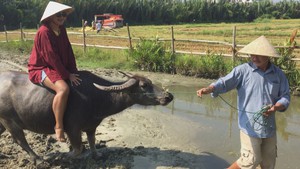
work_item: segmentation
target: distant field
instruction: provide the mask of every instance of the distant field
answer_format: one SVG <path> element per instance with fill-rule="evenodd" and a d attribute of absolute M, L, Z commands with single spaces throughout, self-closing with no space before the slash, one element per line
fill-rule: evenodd
<path fill-rule="evenodd" d="M 289 20 L 266 20 L 265 23 L 240 23 L 194 24 L 170 25 L 158 25 L 136 26 L 130 26 L 130 31 L 134 46 L 137 42 L 134 38 L 147 38 L 145 39 L 154 38 L 171 40 L 171 26 L 173 26 L 175 40 L 184 39 L 220 41 L 225 42 L 232 43 L 233 26 L 236 26 L 236 43 L 239 45 L 245 45 L 261 35 L 265 35 L 274 46 L 282 46 L 290 36 L 292 32 L 300 27 L 300 19 L 293 19 Z M 99 36 L 89 36 L 92 35 L 96 35 L 96 31 L 88 30 L 86 31 L 87 35 L 86 43 L 95 45 L 118 46 L 129 47 L 128 39 L 124 38 L 128 37 L 127 27 L 113 30 L 102 30 Z M 178 50 L 206 52 L 208 51 L 218 53 L 231 53 L 231 47 L 218 44 L 211 44 L 195 42 L 183 42 L 175 41 L 175 49 Z M 82 35 L 77 35 L 71 34 L 71 32 L 82 33 L 82 28 L 67 28 L 70 34 L 69 37 L 72 43 L 83 43 Z M 32 39 L 35 35 L 28 33 L 33 33 L 37 30 L 29 30 L 25 29 L 26 38 Z M 10 40 L 20 39 L 20 34 L 8 34 Z M 1 31 L 0 37 L 0 41 L 5 41 L 5 35 Z M 116 38 L 110 36 L 118 36 L 123 38 Z M 14 32 L 20 32 L 20 30 L 14 30 Z M 296 54 L 300 53 L 297 48 Z M 297 37 L 295 41 L 298 41 Z"/>
<path fill-rule="evenodd" d="M 237 34 L 236 40 L 238 44 L 246 44 L 251 41 L 258 36 L 265 35 L 274 45 L 281 44 L 283 40 L 289 38 L 293 30 L 299 29 L 300 25 L 300 19 L 295 19 L 291 20 L 269 20 L 265 23 L 229 23 L 207 24 L 195 24 L 173 25 L 168 25 L 158 26 L 154 25 L 146 26 L 130 26 L 130 30 L 132 37 L 136 37 L 153 38 L 157 37 L 160 38 L 171 38 L 171 26 L 174 26 L 174 31 L 175 39 L 189 39 L 212 40 L 230 42 L 232 42 L 232 37 L 233 27 L 236 26 L 236 30 Z M 109 35 L 123 36 L 127 36 L 127 29 L 128 28 L 124 27 L 115 31 L 117 32 L 104 32 L 104 34 Z"/>

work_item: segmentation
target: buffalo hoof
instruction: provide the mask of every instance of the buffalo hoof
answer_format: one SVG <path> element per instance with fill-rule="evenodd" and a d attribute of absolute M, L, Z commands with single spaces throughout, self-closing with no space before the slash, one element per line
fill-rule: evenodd
<path fill-rule="evenodd" d="M 93 159 L 96 160 L 101 160 L 103 158 L 103 154 L 99 152 L 96 151 L 91 153 Z"/>
<path fill-rule="evenodd" d="M 43 161 L 39 162 L 36 166 L 38 168 L 42 168 L 40 169 L 45 168 L 50 168 L 50 164 L 45 161 Z"/>
<path fill-rule="evenodd" d="M 77 158 L 81 158 L 82 153 L 83 151 L 83 147 L 79 148 L 81 149 L 74 149 L 68 153 L 67 152 L 67 157 L 70 158 L 76 159 Z"/>
<path fill-rule="evenodd" d="M 44 160 L 40 158 L 36 158 L 34 161 L 34 165 L 38 168 L 49 168 L 50 166 L 50 164 Z"/>

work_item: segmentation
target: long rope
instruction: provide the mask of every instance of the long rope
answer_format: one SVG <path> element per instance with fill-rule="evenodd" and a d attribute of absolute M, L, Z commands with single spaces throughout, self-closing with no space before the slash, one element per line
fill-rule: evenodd
<path fill-rule="evenodd" d="M 255 112 L 248 111 L 244 110 L 240 110 L 227 101 L 220 95 L 218 95 L 219 98 L 229 106 L 234 109 L 238 111 L 241 111 L 246 113 L 253 114 L 252 118 L 248 120 L 247 124 L 250 124 L 251 128 L 252 126 L 254 130 L 260 130 L 260 128 L 259 126 L 268 127 L 268 117 L 263 114 L 265 112 L 272 106 L 270 105 L 264 106 L 259 110 Z M 180 92 L 182 94 L 183 93 L 188 94 L 194 92 Z M 153 94 L 151 93 L 145 93 L 143 94 L 149 95 Z M 259 125 L 256 129 L 255 127 L 256 125 L 254 124 L 258 124 Z M 179 92 L 175 92 L 175 93 L 179 93 Z"/>
<path fill-rule="evenodd" d="M 267 127 L 268 125 L 268 117 L 263 114 L 265 112 L 271 107 L 271 105 L 263 106 L 259 111 L 253 112 L 244 110 L 240 110 L 227 101 L 220 95 L 217 96 L 225 103 L 232 108 L 238 111 L 241 111 L 246 113 L 253 114 L 252 118 L 248 120 L 247 124 L 250 124 L 251 128 L 252 126 L 254 130 L 260 130 L 260 128 L 259 126 Z M 190 92 L 179 92 L 182 93 L 192 93 Z M 256 129 L 255 126 L 258 126 L 254 124 L 257 124 L 259 125 Z"/>
<path fill-rule="evenodd" d="M 219 98 L 232 108 L 237 110 L 238 111 L 242 111 L 244 112 L 253 114 L 253 116 L 252 118 L 248 120 L 247 124 L 250 124 L 253 128 L 255 130 L 260 130 L 260 127 L 256 128 L 255 127 L 256 125 L 254 124 L 259 124 L 259 125 L 264 127 L 268 127 L 268 116 L 265 116 L 263 113 L 267 111 L 267 110 L 271 108 L 272 105 L 267 105 L 262 107 L 259 111 L 255 112 L 246 111 L 244 110 L 240 110 L 237 108 L 233 106 L 228 102 L 220 95 L 218 95 Z M 252 120 L 252 124 L 251 122 Z"/>

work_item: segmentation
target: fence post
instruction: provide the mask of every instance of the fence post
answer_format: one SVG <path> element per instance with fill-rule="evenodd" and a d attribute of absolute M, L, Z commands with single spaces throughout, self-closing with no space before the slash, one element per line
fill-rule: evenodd
<path fill-rule="evenodd" d="M 6 27 L 6 25 L 4 25 L 4 29 L 5 33 L 6 42 L 8 42 L 8 37 Z"/>
<path fill-rule="evenodd" d="M 174 33 L 173 26 L 171 26 L 171 33 L 172 41 L 171 39 L 172 44 L 171 42 L 172 46 L 171 45 L 172 49 L 171 54 L 172 56 L 172 74 L 175 74 L 175 48 L 174 41 L 175 41 L 174 37 Z"/>
<path fill-rule="evenodd" d="M 128 35 L 129 47 L 131 51 L 132 49 L 132 41 L 130 40 L 132 40 L 129 27 L 128 23 L 126 23 L 126 24 Z"/>
<path fill-rule="evenodd" d="M 171 26 L 171 36 L 172 40 L 171 38 L 171 43 L 172 47 L 171 45 L 172 51 L 172 55 L 175 54 L 175 49 L 174 40 L 175 42 L 174 35 L 173 26 Z"/>
<path fill-rule="evenodd" d="M 24 40 L 23 35 L 22 23 L 20 21 L 20 29 L 21 37 L 21 41 L 23 41 Z"/>
<path fill-rule="evenodd" d="M 82 27 L 83 39 L 83 43 L 84 53 L 86 53 L 86 35 L 85 30 L 86 26 L 84 25 L 84 21 L 82 18 Z"/>
<path fill-rule="evenodd" d="M 234 26 L 233 29 L 233 35 L 232 50 L 232 58 L 233 66 L 235 62 L 236 50 L 236 26 Z"/>
<path fill-rule="evenodd" d="M 128 23 L 126 23 L 126 24 L 128 35 L 129 49 L 130 52 L 128 53 L 131 53 L 133 49 L 132 45 L 132 41 L 130 40 L 132 40 L 129 27 Z M 127 62 L 128 60 L 128 54 L 127 56 Z"/>

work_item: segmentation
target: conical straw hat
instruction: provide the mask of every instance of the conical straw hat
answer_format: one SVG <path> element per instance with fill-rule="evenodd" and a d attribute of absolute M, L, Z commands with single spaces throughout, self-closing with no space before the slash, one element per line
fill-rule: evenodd
<path fill-rule="evenodd" d="M 53 15 L 57 13 L 62 11 L 66 11 L 67 14 L 70 14 L 73 10 L 73 8 L 69 6 L 59 3 L 52 1 L 50 1 L 47 6 L 40 21 L 41 22 Z"/>
<path fill-rule="evenodd" d="M 250 43 L 243 48 L 238 51 L 238 53 L 248 54 L 253 55 L 265 56 L 272 57 L 280 57 L 273 46 L 274 45 L 271 45 L 269 41 L 264 37 L 266 36 L 260 36 L 260 37 Z"/>

